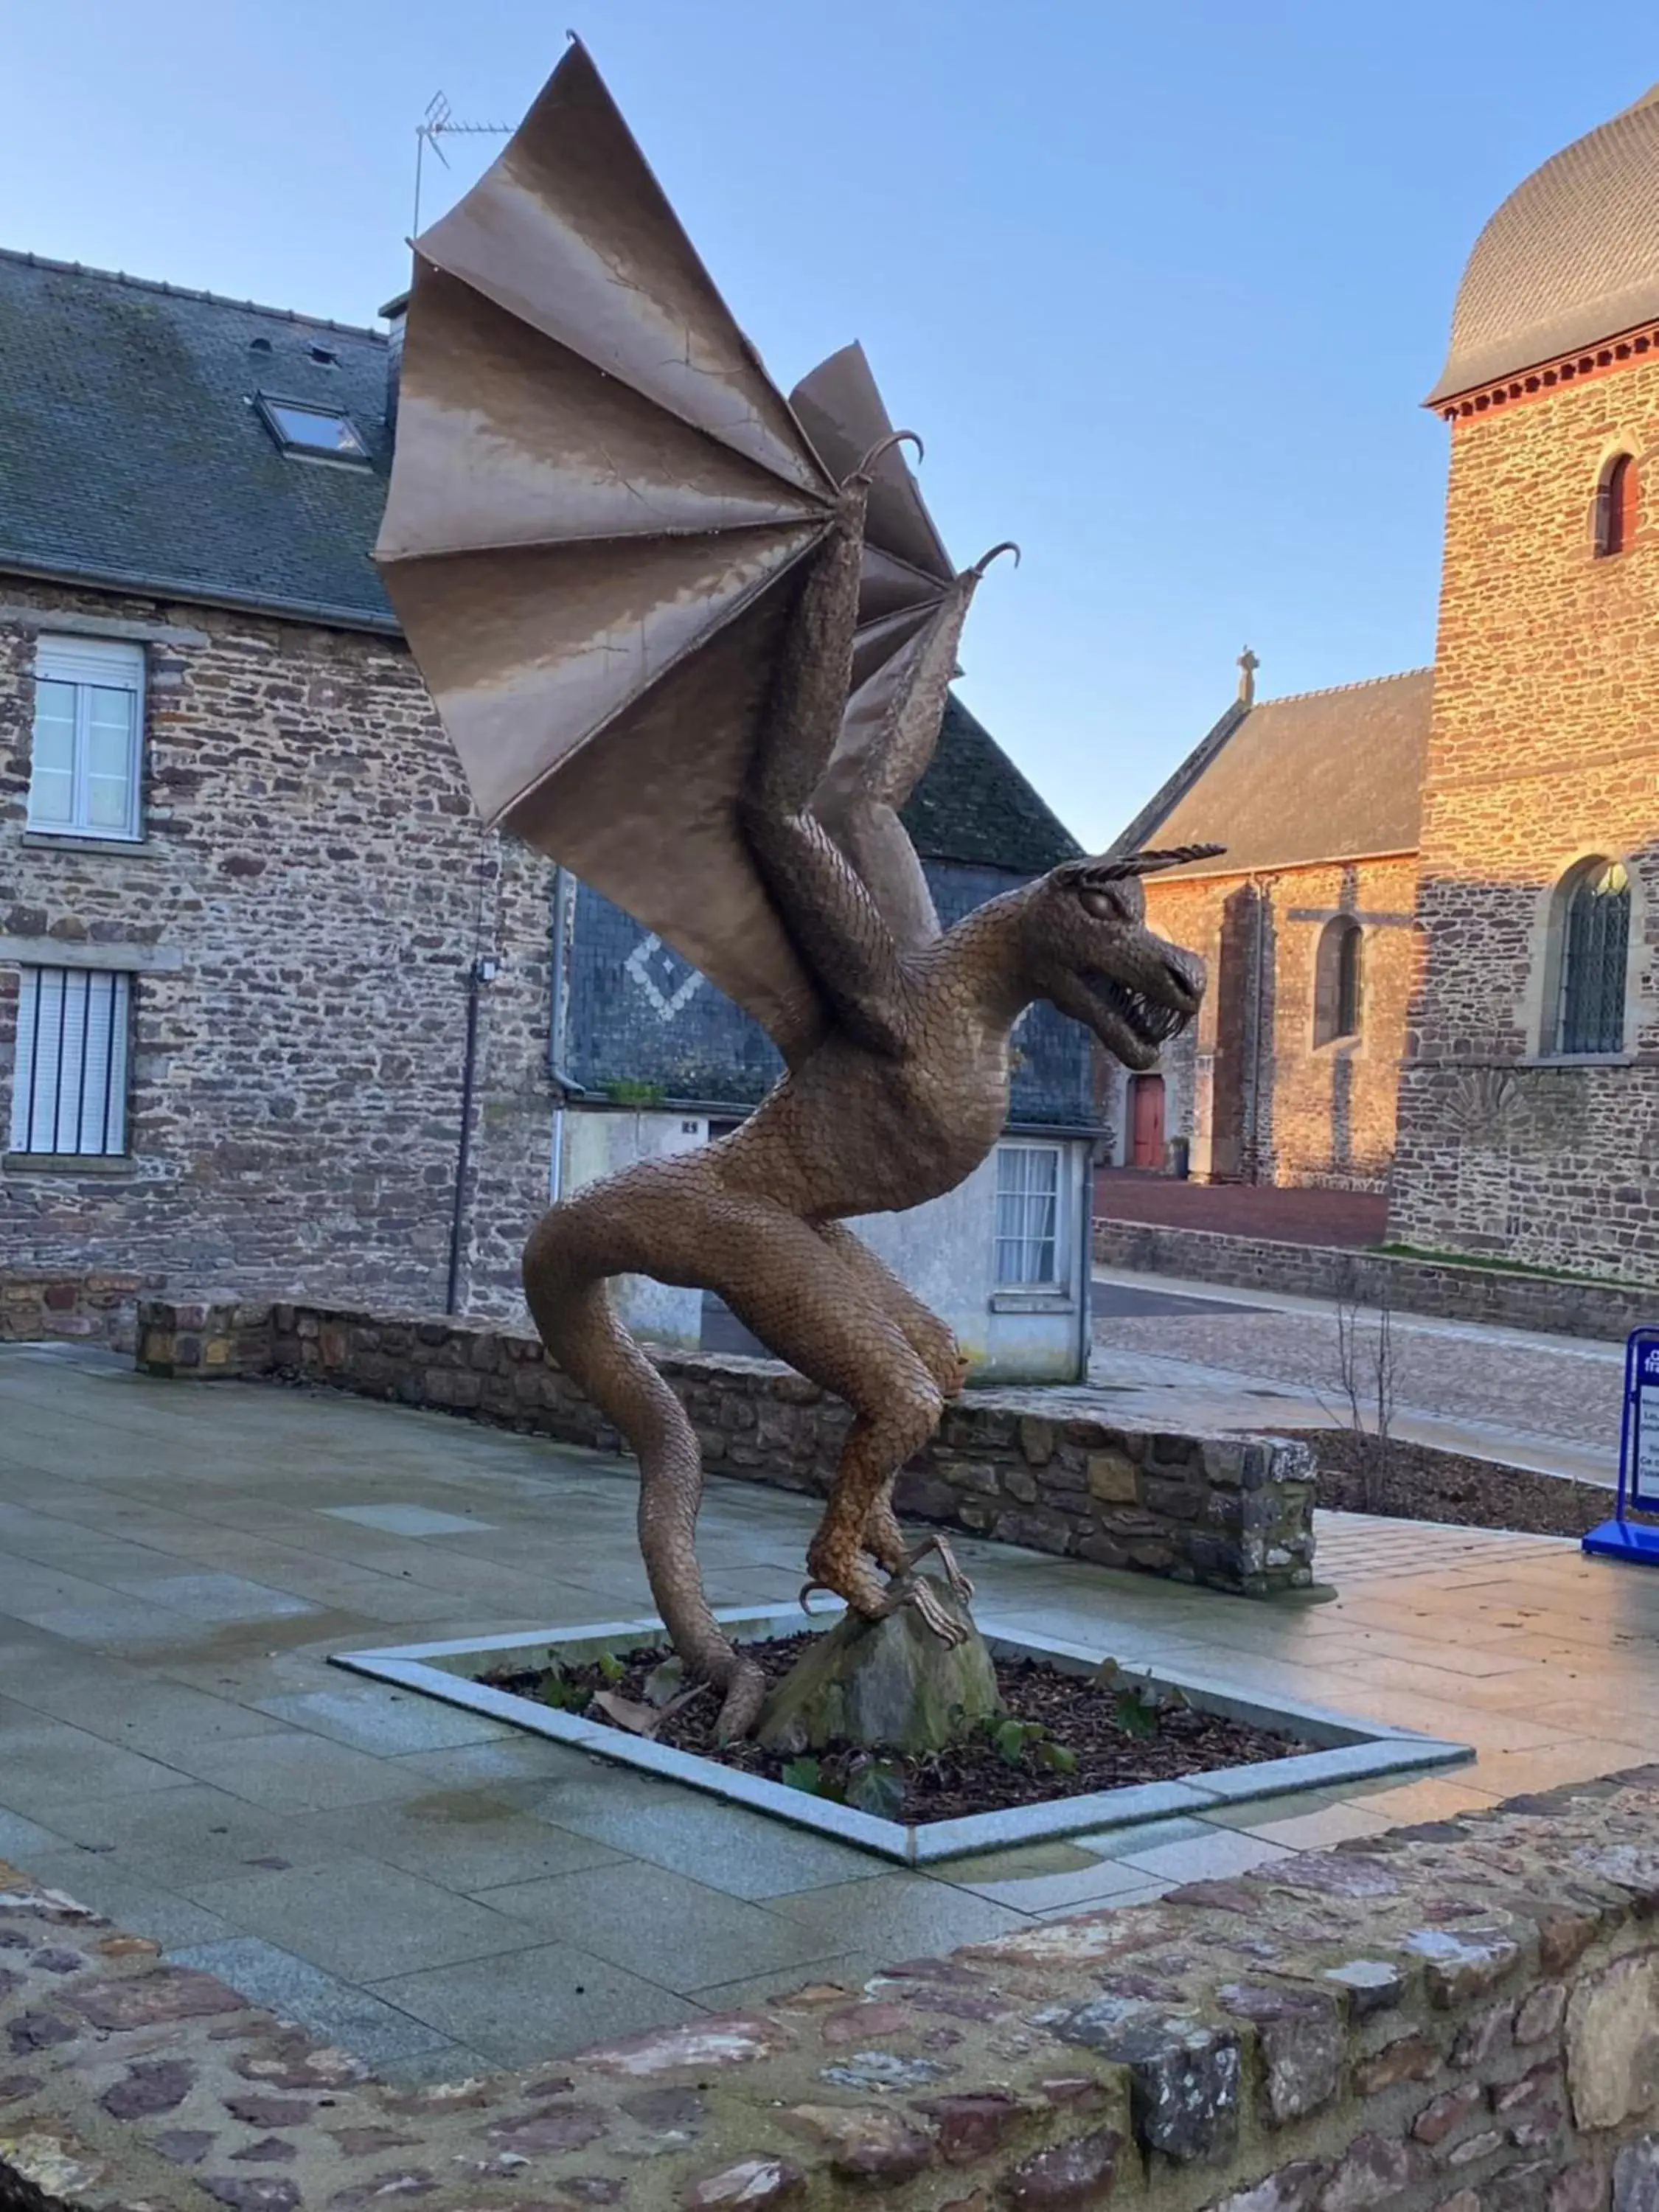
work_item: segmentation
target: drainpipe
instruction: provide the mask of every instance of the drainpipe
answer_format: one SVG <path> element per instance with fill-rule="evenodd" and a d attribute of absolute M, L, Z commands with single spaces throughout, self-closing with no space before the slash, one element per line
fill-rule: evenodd
<path fill-rule="evenodd" d="M 1092 1348 L 1091 1329 L 1092 1247 L 1092 1192 L 1093 1166 L 1091 1146 L 1079 1146 L 1079 1178 L 1081 1195 L 1079 1267 L 1078 1278 L 1079 1382 L 1086 1383 L 1089 1378 L 1089 1364 Z"/>
<path fill-rule="evenodd" d="M 483 985 L 495 978 L 497 965 L 493 958 L 476 957 L 469 969 L 460 1113 L 460 1129 L 454 1185 L 445 1310 L 453 1315 L 459 1310 L 459 1295 L 465 1227 L 475 1088 L 481 992 Z"/>
<path fill-rule="evenodd" d="M 582 1098 L 588 1095 L 586 1089 L 575 1080 L 563 1065 L 568 1044 L 569 1007 L 569 957 L 574 935 L 575 878 L 562 866 L 556 866 L 555 878 L 553 936 L 553 992 L 550 1044 L 550 1073 L 567 1097 Z"/>
<path fill-rule="evenodd" d="M 563 1064 L 568 1046 L 569 1006 L 569 960 L 574 934 L 576 878 L 562 865 L 556 867 L 552 933 L 552 966 L 553 980 L 549 1056 L 550 1073 L 560 1093 L 560 1103 L 555 1107 L 552 1118 L 550 1198 L 556 1204 L 562 1197 L 566 1101 L 587 1097 L 586 1088 L 575 1081 Z"/>
<path fill-rule="evenodd" d="M 1263 1016 L 1267 887 L 1261 878 L 1251 879 L 1255 902 L 1251 1042 L 1249 1059 L 1249 1099 L 1247 1120 L 1249 1179 L 1253 1185 L 1261 1183 L 1260 1135 L 1261 1048 L 1264 1024 Z"/>

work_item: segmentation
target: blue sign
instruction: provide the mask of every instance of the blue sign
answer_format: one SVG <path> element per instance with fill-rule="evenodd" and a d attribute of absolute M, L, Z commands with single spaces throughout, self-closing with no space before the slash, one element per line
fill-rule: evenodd
<path fill-rule="evenodd" d="M 1588 1553 L 1626 1558 L 1659 1565 L 1659 1530 L 1627 1519 L 1629 1510 L 1659 1514 L 1659 1328 L 1644 1327 L 1632 1331 L 1627 1340 L 1619 1479 L 1615 1517 L 1591 1530 L 1583 1538 L 1583 1548 Z"/>

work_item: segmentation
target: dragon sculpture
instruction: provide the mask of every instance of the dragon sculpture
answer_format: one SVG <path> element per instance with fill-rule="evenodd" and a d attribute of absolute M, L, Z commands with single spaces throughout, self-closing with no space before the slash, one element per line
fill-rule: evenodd
<path fill-rule="evenodd" d="M 1204 983 L 1200 963 L 1146 929 L 1139 876 L 1216 851 L 1212 846 L 1067 862 L 941 932 L 892 798 L 907 793 L 937 740 L 952 661 L 945 653 L 902 697 L 863 787 L 826 823 L 811 806 L 839 733 L 850 675 L 867 475 L 849 478 L 836 524 L 802 592 L 743 812 L 757 864 L 833 1012 L 828 1032 L 734 1133 L 698 1152 L 638 1163 L 548 1210 L 527 1243 L 524 1270 L 528 1304 L 548 1350 L 627 1437 L 641 1468 L 641 1542 L 653 1596 L 687 1669 L 722 1690 L 721 1735 L 746 1735 L 759 1715 L 765 1678 L 723 1635 L 704 1597 L 692 1542 L 702 1488 L 700 1444 L 685 1410 L 610 1305 L 605 1279 L 625 1272 L 714 1291 L 769 1350 L 851 1407 L 854 1418 L 807 1561 L 814 1582 L 872 1620 L 908 1603 L 947 1641 L 962 1632 L 912 1568 L 932 1550 L 959 1596 L 972 1593 L 939 1536 L 908 1547 L 890 1504 L 896 1474 L 928 1440 L 967 1371 L 951 1333 L 848 1227 L 848 1216 L 908 1208 L 953 1189 L 982 1162 L 1006 1126 L 1013 1025 L 1037 998 L 1081 1020 L 1127 1066 L 1145 1069 L 1197 1010 Z"/>
<path fill-rule="evenodd" d="M 720 1690 L 722 1737 L 750 1733 L 765 1693 L 763 1673 L 724 1637 L 704 1597 L 693 1543 L 703 1479 L 696 1433 L 670 1388 L 615 1314 L 606 1282 L 620 1273 L 715 1291 L 768 1348 L 850 1407 L 854 1418 L 807 1561 L 812 1581 L 870 1620 L 909 1606 L 947 1643 L 963 1632 L 916 1562 L 933 1551 L 957 1599 L 969 1591 L 942 1539 L 907 1544 L 891 1504 L 896 1474 L 930 1437 L 966 1369 L 951 1333 L 846 1225 L 850 1216 L 909 1208 L 957 1188 L 986 1158 L 1006 1125 L 1013 1026 L 1039 998 L 1081 1022 L 1128 1067 L 1145 1069 L 1200 1005 L 1201 965 L 1146 927 L 1142 876 L 1221 849 L 1207 846 L 1068 861 L 943 931 L 899 811 L 934 751 L 967 607 L 993 555 L 954 574 L 857 348 L 836 356 L 785 401 L 729 317 L 582 48 L 574 45 L 501 160 L 416 247 L 392 484 L 377 555 L 392 598 L 483 811 L 552 854 L 659 934 L 768 1027 L 787 1072 L 736 1133 L 700 1151 L 640 1163 L 551 1206 L 528 1240 L 523 1274 L 529 1307 L 549 1351 L 626 1437 L 641 1464 L 640 1539 L 653 1597 L 689 1674 Z"/>

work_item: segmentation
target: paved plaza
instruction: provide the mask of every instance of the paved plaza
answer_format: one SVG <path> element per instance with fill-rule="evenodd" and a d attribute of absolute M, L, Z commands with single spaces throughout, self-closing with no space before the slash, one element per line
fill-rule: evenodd
<path fill-rule="evenodd" d="M 1119 1393 L 1124 1419 L 1204 1426 L 1347 1427 L 1351 1415 L 1342 1385 L 1335 1306 L 1326 1300 L 1100 1268 L 1095 1272 L 1092 1380 Z M 1395 1312 L 1390 1318 L 1395 1369 L 1395 1433 L 1413 1442 L 1593 1482 L 1616 1480 L 1624 1345 Z M 1377 1316 L 1364 1309 L 1358 1318 L 1362 1346 L 1373 1342 Z"/>
<path fill-rule="evenodd" d="M 435 1415 L 274 1386 L 169 1384 L 99 1352 L 13 1346 L 0 1357 L 0 1855 L 400 2078 L 425 2080 L 533 2060 L 752 2002 L 810 1981 L 858 1982 L 884 1966 L 1091 1905 L 1142 1899 L 1176 1883 L 1652 1759 L 1659 1582 L 1553 1540 L 1324 1516 L 1318 1571 L 1341 1590 L 1328 1604 L 1255 1604 L 1010 1548 L 963 1542 L 986 1619 L 1474 1744 L 1471 1765 L 1413 1783 L 1268 1802 L 903 1873 L 850 1849 L 329 1667 L 330 1651 L 608 1619 L 648 1607 L 632 1529 L 636 1485 L 623 1462 Z M 814 1507 L 800 1497 L 718 1480 L 708 1486 L 700 1551 L 717 1602 L 793 1599 Z"/>

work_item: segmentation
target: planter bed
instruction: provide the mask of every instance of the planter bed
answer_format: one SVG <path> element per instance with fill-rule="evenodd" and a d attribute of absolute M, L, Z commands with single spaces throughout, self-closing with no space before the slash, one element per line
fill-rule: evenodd
<path fill-rule="evenodd" d="M 1314 1450 L 1317 1465 L 1316 1499 L 1322 1509 L 1577 1539 L 1608 1519 L 1615 1495 L 1611 1487 L 1458 1454 L 1396 1438 L 1389 1439 L 1387 1466 L 1378 1465 L 1376 1439 L 1339 1430 L 1298 1431 Z M 1653 1525 L 1659 1516 L 1633 1512 L 1631 1518 Z"/>
<path fill-rule="evenodd" d="M 1291 1701 L 1236 1694 L 1224 1684 L 1151 1666 L 1121 1668 L 1115 1690 L 1181 1691 L 1193 1717 L 1185 1746 L 1201 1751 L 1227 1745 L 1231 1763 L 1146 1769 L 1154 1777 L 948 1816 L 913 1818 L 908 1802 L 888 1818 L 669 1742 L 659 1741 L 498 1686 L 544 1675 L 553 1660 L 567 1676 L 608 1655 L 628 1670 L 629 1655 L 663 1643 L 662 1622 L 647 1618 L 567 1629 L 336 1654 L 334 1664 L 453 1703 L 617 1763 L 635 1767 L 914 1865 L 1172 1814 L 1201 1813 L 1218 1805 L 1457 1762 L 1469 1756 L 1466 1747 Z M 1078 1680 L 1079 1698 L 1110 1652 L 1000 1628 L 989 1620 L 979 1624 L 1001 1673 L 1025 1662 Z M 787 1607 L 723 1609 L 718 1616 L 734 1641 L 756 1646 L 823 1630 L 837 1614 Z M 1172 1715 L 1146 1743 L 1123 1738 L 1130 1751 L 1155 1753 L 1182 1742 L 1187 1723 Z M 1045 1779 L 1088 1783 L 1084 1772 Z"/>

